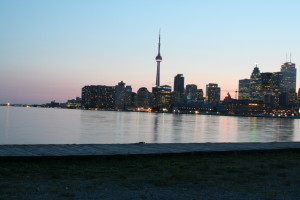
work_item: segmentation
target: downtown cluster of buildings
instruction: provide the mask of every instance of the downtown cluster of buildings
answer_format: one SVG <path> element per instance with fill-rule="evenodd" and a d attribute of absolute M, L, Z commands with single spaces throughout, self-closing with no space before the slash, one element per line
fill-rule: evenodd
<path fill-rule="evenodd" d="M 167 112 L 172 111 L 174 107 L 192 105 L 214 104 L 218 104 L 220 100 L 220 87 L 216 84 L 209 83 L 206 89 L 207 99 L 204 99 L 203 90 L 197 88 L 197 85 L 191 84 L 184 86 L 184 78 L 182 74 L 175 75 L 174 85 L 174 89 L 172 92 L 172 87 L 168 85 L 157 86 L 152 88 L 152 92 L 148 91 L 148 89 L 144 87 L 138 89 L 137 93 L 132 92 L 132 87 L 127 85 L 122 81 L 115 86 L 96 85 L 86 86 L 82 88 L 82 105 L 84 108 L 91 109 L 95 108 L 98 109 L 127 110 L 148 111 Z"/>
<path fill-rule="evenodd" d="M 295 64 L 291 62 L 287 62 L 282 65 L 280 72 L 272 72 L 262 73 L 256 65 L 249 79 L 243 79 L 239 81 L 239 90 L 234 92 L 236 96 L 238 93 L 238 98 L 232 98 L 228 92 L 226 96 L 222 101 L 220 100 L 221 88 L 215 83 L 210 83 L 206 85 L 206 94 L 204 97 L 203 89 L 198 89 L 196 84 L 192 84 L 184 85 L 184 74 L 177 74 L 174 79 L 174 87 L 167 85 L 160 85 L 160 65 L 162 58 L 160 51 L 160 36 L 159 34 L 158 51 L 156 58 L 157 65 L 156 86 L 152 88 L 151 93 L 147 88 L 143 87 L 139 88 L 136 94 L 133 92 L 131 86 L 127 85 L 122 81 L 115 86 L 97 85 L 86 86 L 82 88 L 82 98 L 80 104 L 74 100 L 67 103 L 67 107 L 77 107 L 79 104 L 82 108 L 89 109 L 118 110 L 139 111 L 164 112 L 187 113 L 200 113 L 235 114 L 247 115 L 260 114 L 299 115 L 300 95 L 300 88 L 298 93 L 296 93 L 296 71 Z"/>
<path fill-rule="evenodd" d="M 230 114 L 259 114 L 274 113 L 295 114 L 299 113 L 300 97 L 300 91 L 296 94 L 296 69 L 294 63 L 289 62 L 282 64 L 280 72 L 266 73 L 261 73 L 257 65 L 254 69 L 249 79 L 243 79 L 239 81 L 239 90 L 234 92 L 238 95 L 238 99 L 232 98 L 228 92 L 223 100 L 220 99 L 221 89 L 216 83 L 210 83 L 206 85 L 206 91 L 204 96 L 203 89 L 198 89 L 197 85 L 193 84 L 184 85 L 184 74 L 177 74 L 174 78 L 174 82 L 173 91 L 171 86 L 167 85 L 157 86 L 153 87 L 151 93 L 147 88 L 143 87 L 139 88 L 136 94 L 133 92 L 131 86 L 127 85 L 122 81 L 114 86 L 96 85 L 86 86 L 82 88 L 82 106 L 87 109 L 120 110 L 142 111 L 161 112 L 194 113 L 204 112 Z"/>
<path fill-rule="evenodd" d="M 241 100 L 262 101 L 266 104 L 275 109 L 284 108 L 294 106 L 300 102 L 300 88 L 296 93 L 296 70 L 295 63 L 289 62 L 285 62 L 281 67 L 280 72 L 267 72 L 261 73 L 257 65 L 255 67 L 249 79 L 245 79 L 239 80 L 239 99 Z"/>
<path fill-rule="evenodd" d="M 86 86 L 82 88 L 82 107 L 89 109 L 101 109 L 124 110 L 149 111 L 162 112 L 170 112 L 178 110 L 178 111 L 182 108 L 190 109 L 190 105 L 201 107 L 205 103 L 213 105 L 218 104 L 220 100 L 220 89 L 217 84 L 208 83 L 206 90 L 207 97 L 206 102 L 203 94 L 203 90 L 197 88 L 197 85 L 192 84 L 184 86 L 184 78 L 182 74 L 176 75 L 174 81 L 174 89 L 172 92 L 172 87 L 168 85 L 160 85 L 160 65 L 162 58 L 160 51 L 161 42 L 160 41 L 160 35 L 159 33 L 158 54 L 155 59 L 157 63 L 156 86 L 152 88 L 152 93 L 146 87 L 141 87 L 136 93 L 132 92 L 132 87 L 127 85 L 122 81 L 115 86 L 96 85 Z M 196 107 L 191 109 L 195 111 Z"/>

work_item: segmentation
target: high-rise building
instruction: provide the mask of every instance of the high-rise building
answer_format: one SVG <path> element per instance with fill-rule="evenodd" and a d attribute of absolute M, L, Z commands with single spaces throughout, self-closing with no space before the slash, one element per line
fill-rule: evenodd
<path fill-rule="evenodd" d="M 118 83 L 119 84 L 115 86 L 115 107 L 118 109 L 122 109 L 124 108 L 125 96 L 125 83 L 122 81 Z"/>
<path fill-rule="evenodd" d="M 290 90 L 290 92 L 288 94 L 288 100 L 289 104 L 293 104 L 297 103 L 297 94 L 294 90 Z"/>
<path fill-rule="evenodd" d="M 298 94 L 297 99 L 298 101 L 296 102 L 300 103 L 300 87 L 298 90 Z"/>
<path fill-rule="evenodd" d="M 153 110 L 159 111 L 163 111 L 161 110 L 168 108 L 169 105 L 171 101 L 171 86 L 165 85 L 158 87 L 154 87 L 152 88 L 153 102 Z"/>
<path fill-rule="evenodd" d="M 203 89 L 197 89 L 196 96 L 196 100 L 201 103 L 204 103 L 204 99 L 203 95 L 204 97 Z"/>
<path fill-rule="evenodd" d="M 288 106 L 289 102 L 288 101 L 288 95 L 289 97 L 288 93 L 284 93 L 286 92 L 282 93 L 279 95 L 279 106 L 284 107 Z"/>
<path fill-rule="evenodd" d="M 142 87 L 137 91 L 136 102 L 136 107 L 146 109 L 150 108 L 151 104 L 150 99 L 151 101 L 150 94 L 150 93 L 147 88 L 143 87 Z"/>
<path fill-rule="evenodd" d="M 171 93 L 171 103 L 184 103 L 184 97 L 180 92 L 174 91 Z"/>
<path fill-rule="evenodd" d="M 239 90 L 238 99 L 241 100 L 249 100 L 250 98 L 250 86 L 251 80 L 249 79 L 241 79 L 243 80 L 239 80 Z"/>
<path fill-rule="evenodd" d="M 135 107 L 136 107 L 137 94 L 135 92 L 131 92 L 131 109 Z"/>
<path fill-rule="evenodd" d="M 132 90 L 131 86 L 126 86 L 125 88 L 125 83 L 122 81 L 118 83 L 119 84 L 115 86 L 115 107 L 116 109 L 120 109 L 125 110 L 130 108 L 132 104 Z"/>
<path fill-rule="evenodd" d="M 189 101 L 193 101 L 197 100 L 197 85 L 193 84 L 189 84 L 187 85 L 186 86 L 186 96 L 188 103 Z"/>
<path fill-rule="evenodd" d="M 261 76 L 260 71 L 257 65 L 256 65 L 251 75 L 250 80 L 250 100 L 261 100 Z"/>
<path fill-rule="evenodd" d="M 83 107 L 88 108 L 92 108 L 109 109 L 113 109 L 115 105 L 115 87 L 111 86 L 97 85 L 92 85 L 90 86 L 86 86 L 82 88 L 82 103 Z"/>
<path fill-rule="evenodd" d="M 162 60 L 162 58 L 160 52 L 160 44 L 161 46 L 160 39 L 160 34 L 159 32 L 159 36 L 158 49 L 158 55 L 156 57 L 157 67 L 156 82 L 156 87 L 159 87 L 160 85 L 160 64 Z"/>
<path fill-rule="evenodd" d="M 210 83 L 206 85 L 206 93 L 207 103 L 212 104 L 218 104 L 220 100 L 220 87 L 217 86 L 219 85 L 214 83 Z"/>
<path fill-rule="evenodd" d="M 272 102 L 272 75 L 274 74 L 267 72 L 265 73 L 261 73 L 261 90 L 262 94 L 261 99 L 265 102 L 263 103 L 271 104 Z"/>
<path fill-rule="evenodd" d="M 298 89 L 297 102 L 300 103 L 300 88 Z"/>
<path fill-rule="evenodd" d="M 274 97 L 273 103 L 275 107 L 279 106 L 280 102 L 280 95 L 282 92 L 282 73 L 280 72 L 274 72 L 272 75 L 272 79 L 271 88 L 273 99 Z"/>
<path fill-rule="evenodd" d="M 291 91 L 296 92 L 296 72 L 295 63 L 289 62 L 287 62 L 281 65 L 282 81 L 282 92 L 289 93 Z"/>
<path fill-rule="evenodd" d="M 184 92 L 184 79 L 183 74 L 177 74 L 174 79 L 174 92 L 179 92 L 181 94 L 185 93 Z"/>
<path fill-rule="evenodd" d="M 125 88 L 125 94 L 124 109 L 128 110 L 126 109 L 131 109 L 134 105 L 134 98 L 133 94 L 134 94 L 132 91 L 132 87 L 128 85 Z"/>
<path fill-rule="evenodd" d="M 261 73 L 261 87 L 262 95 L 271 94 L 272 94 L 272 75 L 274 74 L 267 72 L 265 73 Z"/>
<path fill-rule="evenodd" d="M 98 108 L 98 101 L 99 103 L 98 96 L 99 91 L 98 87 L 100 86 L 86 86 L 82 88 L 82 103 L 83 107 L 88 108 Z"/>

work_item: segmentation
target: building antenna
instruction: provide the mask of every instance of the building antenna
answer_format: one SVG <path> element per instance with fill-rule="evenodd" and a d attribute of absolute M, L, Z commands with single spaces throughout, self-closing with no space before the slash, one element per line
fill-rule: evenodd
<path fill-rule="evenodd" d="M 288 53 L 286 51 L 286 62 L 288 62 Z"/>
<path fill-rule="evenodd" d="M 292 62 L 292 53 L 290 51 L 290 62 Z"/>

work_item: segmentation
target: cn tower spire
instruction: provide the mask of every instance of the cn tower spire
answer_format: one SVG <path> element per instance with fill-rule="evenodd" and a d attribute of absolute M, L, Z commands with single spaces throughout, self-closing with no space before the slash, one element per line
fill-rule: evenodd
<path fill-rule="evenodd" d="M 156 87 L 159 87 L 160 85 L 160 63 L 162 60 L 162 58 L 160 54 L 160 45 L 161 45 L 160 41 L 161 39 L 160 32 L 159 30 L 159 35 L 158 50 L 158 55 L 156 57 L 157 67 L 156 82 Z"/>
<path fill-rule="evenodd" d="M 161 46 L 160 42 L 161 38 L 160 40 L 160 29 L 159 32 L 159 37 L 158 50 L 158 55 L 160 55 L 160 44 Z"/>

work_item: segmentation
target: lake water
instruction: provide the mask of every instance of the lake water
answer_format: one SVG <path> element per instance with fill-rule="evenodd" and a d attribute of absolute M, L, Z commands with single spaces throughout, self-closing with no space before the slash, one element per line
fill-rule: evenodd
<path fill-rule="evenodd" d="M 0 144 L 79 144 L 96 143 L 101 144 L 146 142 L 147 143 L 199 143 L 216 142 L 220 143 L 229 142 L 279 142 L 300 141 L 300 119 L 294 119 L 263 118 L 249 117 L 241 117 L 198 115 L 187 115 L 155 113 L 100 111 L 76 110 L 41 108 L 5 107 L 0 107 Z"/>

